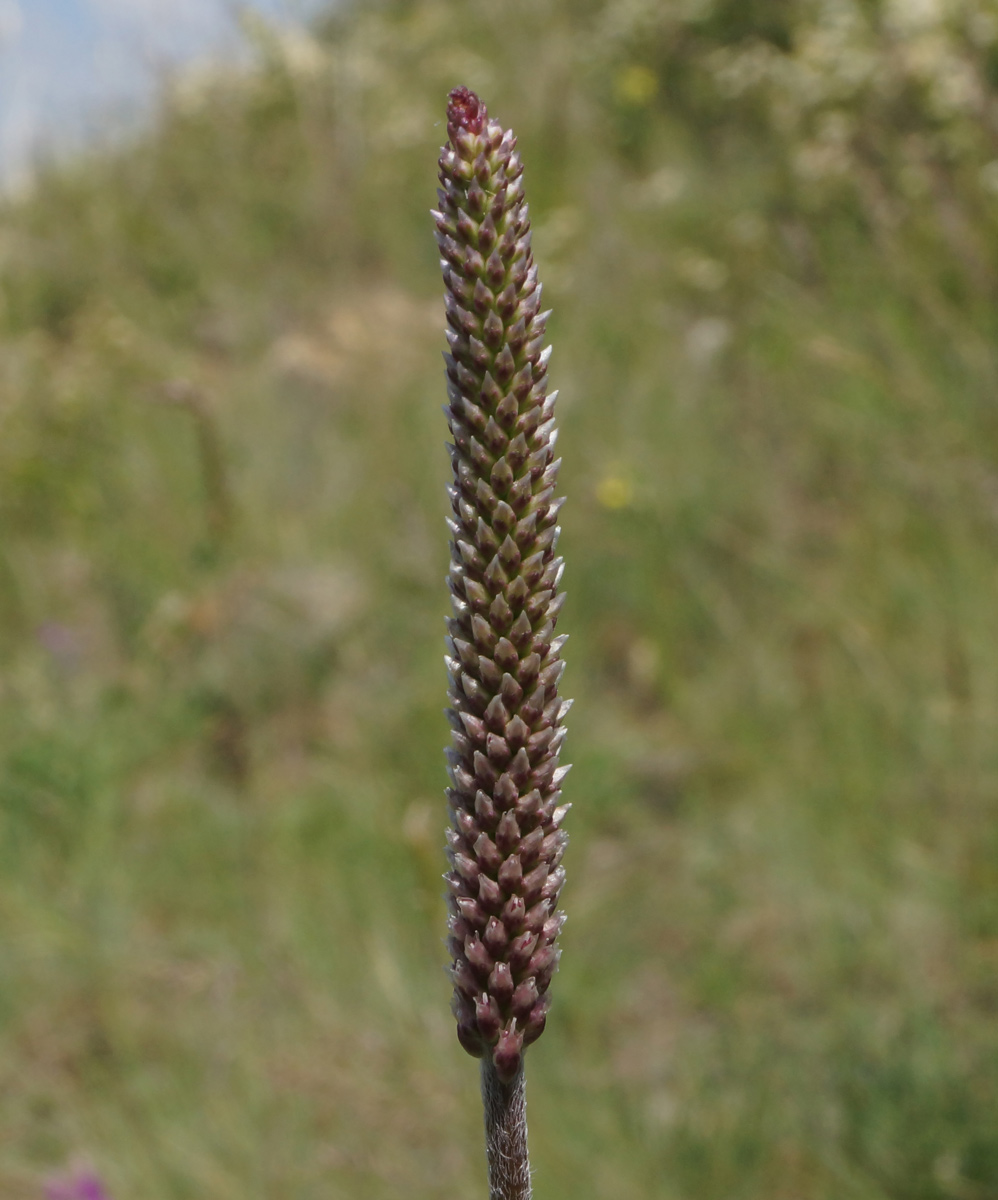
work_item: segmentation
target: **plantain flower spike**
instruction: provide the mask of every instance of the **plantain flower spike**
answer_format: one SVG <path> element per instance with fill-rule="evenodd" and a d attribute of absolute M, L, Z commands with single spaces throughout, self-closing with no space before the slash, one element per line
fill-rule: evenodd
<path fill-rule="evenodd" d="M 563 638 L 553 634 L 564 596 L 557 593 L 564 561 L 555 555 L 561 499 L 555 499 L 555 393 L 546 394 L 549 347 L 542 348 L 548 312 L 540 312 L 541 290 L 531 252 L 530 226 L 515 136 L 489 117 L 481 99 L 464 87 L 449 95 L 447 126 L 449 141 L 440 154 L 439 211 L 433 211 L 443 272 L 450 353 L 445 355 L 453 474 L 449 584 L 452 608 L 446 654 L 453 747 L 449 752 L 448 904 L 455 1014 L 460 1043 L 473 1057 L 490 1057 L 500 1081 L 510 1083 L 521 1071 L 523 1051 L 543 1032 L 549 1004 L 548 990 L 560 956 L 555 942 L 566 917 L 556 908 L 564 877 L 561 782 L 569 768 L 557 765 L 569 703 L 558 696 Z"/>

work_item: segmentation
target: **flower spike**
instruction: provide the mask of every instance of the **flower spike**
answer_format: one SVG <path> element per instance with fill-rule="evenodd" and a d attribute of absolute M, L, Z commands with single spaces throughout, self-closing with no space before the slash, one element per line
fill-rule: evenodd
<path fill-rule="evenodd" d="M 453 746 L 449 758 L 448 906 L 458 1040 L 470 1054 L 490 1061 L 501 1084 L 510 1085 L 521 1072 L 524 1051 L 544 1030 L 549 1003 L 548 988 L 560 955 L 554 943 L 565 917 L 556 909 L 564 873 L 559 865 L 565 848 L 558 759 L 567 704 L 558 697 L 563 639 L 552 636 L 563 596 L 556 594 L 563 561 L 555 555 L 561 501 L 553 499 L 559 461 L 554 459 L 554 395 L 546 393 L 549 349 L 542 349 L 548 312 L 542 312 L 516 138 L 491 118 L 479 97 L 463 86 L 450 92 L 447 114 L 448 143 L 441 151 L 439 209 L 433 212 L 444 280 L 449 353 L 445 355 L 453 478 L 449 584 L 454 616 L 448 620 L 447 661 Z"/>

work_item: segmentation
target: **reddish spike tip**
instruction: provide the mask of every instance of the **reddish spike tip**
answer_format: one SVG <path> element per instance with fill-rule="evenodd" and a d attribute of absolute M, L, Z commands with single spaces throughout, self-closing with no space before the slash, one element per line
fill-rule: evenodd
<path fill-rule="evenodd" d="M 487 110 L 485 105 L 476 94 L 466 87 L 462 86 L 454 89 L 448 95 L 447 124 L 477 135 L 483 131 L 487 118 Z"/>

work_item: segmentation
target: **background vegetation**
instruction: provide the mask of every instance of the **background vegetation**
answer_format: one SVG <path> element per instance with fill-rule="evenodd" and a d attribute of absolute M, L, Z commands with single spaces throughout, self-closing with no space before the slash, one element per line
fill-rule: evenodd
<path fill-rule="evenodd" d="M 442 943 L 444 502 L 442 300 L 430 220 L 446 90 L 467 82 L 520 134 L 561 400 L 569 673 L 572 818 L 564 960 L 548 1032 L 529 1058 L 531 1132 L 538 1198 L 705 1200 L 994 1200 L 998 1195 L 998 308 L 998 8 L 984 0 L 396 0 L 366 0 L 295 36 L 247 23 L 254 66 L 178 79 L 143 137 L 42 172 L 31 192 L 0 212 L 0 1193 L 9 1200 L 38 1197 L 43 1176 L 78 1155 L 98 1166 L 117 1200 L 357 1200 L 485 1194 L 476 1072 L 454 1039 Z"/>

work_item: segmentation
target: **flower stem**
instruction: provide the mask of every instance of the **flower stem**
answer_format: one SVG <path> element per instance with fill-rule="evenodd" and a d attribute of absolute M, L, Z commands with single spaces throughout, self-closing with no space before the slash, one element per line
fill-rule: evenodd
<path fill-rule="evenodd" d="M 481 1060 L 481 1080 L 484 1111 L 490 1200 L 530 1200 L 532 1194 L 527 1142 L 525 1075 L 522 1063 L 511 1081 L 507 1083 L 502 1081 L 491 1058 L 487 1056 Z"/>

